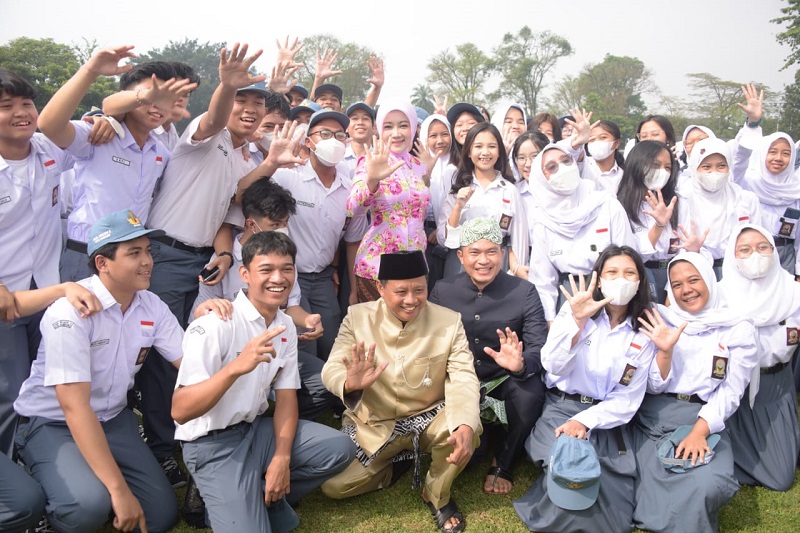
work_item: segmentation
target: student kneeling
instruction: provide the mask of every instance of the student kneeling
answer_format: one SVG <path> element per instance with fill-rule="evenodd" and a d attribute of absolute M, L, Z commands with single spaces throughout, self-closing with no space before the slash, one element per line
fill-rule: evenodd
<path fill-rule="evenodd" d="M 286 499 L 289 504 L 295 503 L 330 477 L 343 470 L 355 456 L 355 447 L 346 435 L 322 425 L 298 419 L 296 390 L 300 387 L 297 359 L 297 336 L 291 319 L 278 309 L 294 282 L 296 247 L 287 236 L 272 231 L 252 235 L 243 248 L 240 275 L 249 288 L 241 290 L 233 304 L 233 317 L 226 322 L 211 314 L 192 321 L 185 335 L 183 346 L 186 356 L 179 371 L 171 412 L 177 423 L 176 440 L 182 441 L 184 462 L 193 477 L 206 504 L 208 521 L 215 531 L 271 531 L 277 524 L 270 524 L 269 506 Z M 268 409 L 270 390 L 275 392 L 274 417 L 261 416 Z"/>

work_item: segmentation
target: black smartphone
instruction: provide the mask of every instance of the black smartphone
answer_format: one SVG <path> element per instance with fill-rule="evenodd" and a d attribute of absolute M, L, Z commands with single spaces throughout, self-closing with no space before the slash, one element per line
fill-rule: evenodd
<path fill-rule="evenodd" d="M 296 331 L 298 336 L 301 335 L 308 333 L 314 330 L 314 328 L 310 328 L 301 326 L 296 326 Z"/>
<path fill-rule="evenodd" d="M 219 268 L 220 267 L 216 266 L 210 269 L 206 268 L 201 271 L 200 276 L 203 282 L 207 282 L 213 280 L 219 273 Z"/>

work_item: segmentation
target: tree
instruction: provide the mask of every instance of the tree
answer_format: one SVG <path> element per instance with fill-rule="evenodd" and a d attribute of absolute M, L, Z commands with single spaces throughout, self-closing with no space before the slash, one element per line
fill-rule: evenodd
<path fill-rule="evenodd" d="M 188 109 L 192 116 L 195 117 L 207 111 L 211 97 L 219 83 L 219 70 L 220 50 L 227 45 L 222 42 L 211 42 L 199 43 L 197 39 L 186 38 L 182 42 L 171 41 L 162 48 L 155 48 L 145 53 L 140 54 L 136 62 L 139 63 L 147 61 L 179 61 L 185 63 L 193 68 L 201 80 L 198 88 L 194 90 L 189 100 Z M 178 125 L 185 125 L 184 121 Z"/>
<path fill-rule="evenodd" d="M 560 58 L 571 55 L 573 50 L 570 44 L 565 38 L 547 31 L 535 34 L 528 26 L 524 26 L 517 34 L 506 33 L 503 37 L 502 44 L 494 49 L 494 61 L 495 71 L 501 75 L 502 80 L 497 91 L 490 96 L 491 99 L 508 98 L 520 103 L 534 116 L 538 111 L 541 92 L 545 85 L 545 79 Z"/>
<path fill-rule="evenodd" d="M 787 29 L 776 36 L 779 43 L 789 46 L 792 51 L 788 56 L 782 70 L 800 62 L 800 0 L 787 0 L 789 5 L 781 9 L 782 16 L 770 21 L 777 24 L 789 23 Z"/>
<path fill-rule="evenodd" d="M 548 102 L 548 107 L 557 114 L 566 113 L 569 109 L 586 107 L 584 103 L 585 97 L 583 93 L 579 77 L 567 75 L 555 85 L 554 91 Z"/>
<path fill-rule="evenodd" d="M 427 65 L 429 72 L 427 79 L 434 87 L 437 92 L 447 96 L 449 102 L 456 102 L 463 101 L 477 104 L 484 95 L 483 88 L 493 68 L 492 60 L 472 43 L 465 43 L 456 46 L 455 55 L 447 49 L 434 56 Z"/>
<path fill-rule="evenodd" d="M 328 49 L 333 49 L 338 53 L 338 57 L 332 68 L 337 71 L 341 69 L 342 73 L 325 81 L 338 85 L 343 91 L 343 106 L 364 99 L 370 86 L 366 81 L 370 76 L 370 72 L 367 63 L 370 57 L 379 55 L 375 51 L 353 42 L 344 43 L 335 37 L 325 34 L 319 34 L 303 39 L 304 48 L 299 52 L 295 60 L 305 65 L 296 73 L 301 83 L 308 89 L 312 88 L 316 67 L 316 53 L 322 54 Z"/>
<path fill-rule="evenodd" d="M 37 109 L 41 110 L 47 103 L 55 92 L 75 74 L 83 62 L 84 57 L 89 58 L 97 44 L 84 40 L 83 47 L 74 46 L 58 43 L 51 39 L 34 39 L 23 37 L 11 41 L 0 47 L 0 65 L 24 78 L 35 88 L 37 95 L 35 102 Z M 78 118 L 94 106 L 101 107 L 103 98 L 118 89 L 114 78 L 101 77 L 92 85 L 73 116 Z"/>
<path fill-rule="evenodd" d="M 425 84 L 419 84 L 414 87 L 411 97 L 411 103 L 415 106 L 422 108 L 429 113 L 433 112 L 435 107 L 433 99 L 434 95 L 430 86 Z"/>
<path fill-rule="evenodd" d="M 705 123 L 712 127 L 717 135 L 721 137 L 733 137 L 741 126 L 742 113 L 736 104 L 742 101 L 741 83 L 723 80 L 709 73 L 694 73 L 685 75 L 689 80 L 689 84 L 693 91 L 694 99 L 691 104 L 692 115 L 702 118 Z"/>

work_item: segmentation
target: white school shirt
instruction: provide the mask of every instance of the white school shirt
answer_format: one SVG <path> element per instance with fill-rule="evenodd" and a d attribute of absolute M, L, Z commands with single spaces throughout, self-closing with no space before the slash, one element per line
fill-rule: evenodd
<path fill-rule="evenodd" d="M 528 251 L 530 244 L 527 217 L 519 192 L 513 184 L 500 176 L 498 171 L 497 176 L 485 189 L 473 175 L 474 192 L 462 209 L 458 228 L 448 228 L 446 242 L 447 248 L 456 249 L 460 247 L 460 227 L 468 220 L 479 218 L 489 218 L 500 223 L 503 216 L 508 215 L 512 217 L 508 227 L 504 229 L 501 224 L 501 231 L 504 237 L 510 237 L 509 244 L 513 250 L 520 264 L 526 264 L 528 260 Z M 445 203 L 442 212 L 442 216 L 446 222 L 454 208 L 456 200 L 456 194 L 449 193 L 445 199 Z"/>
<path fill-rule="evenodd" d="M 87 243 L 90 227 L 101 217 L 120 210 L 131 210 L 144 224 L 148 221 L 154 190 L 169 160 L 169 150 L 150 132 L 144 146 L 140 149 L 124 122 L 120 123 L 125 132 L 124 138 L 115 135 L 109 143 L 94 146 L 87 140 L 93 126 L 81 120 L 72 121 L 76 137 L 65 151 L 74 158 L 75 181 L 73 192 L 73 209 L 68 218 L 67 231 L 69 239 Z"/>
<path fill-rule="evenodd" d="M 757 327 L 758 335 L 758 366 L 762 368 L 768 368 L 780 363 L 789 363 L 795 350 L 800 342 L 800 311 L 786 318 L 782 323 Z"/>
<path fill-rule="evenodd" d="M 734 209 L 731 215 L 733 228 L 742 224 L 755 223 L 761 219 L 761 212 L 757 196 L 753 193 L 743 189 L 735 183 L 731 183 L 730 186 L 738 190 L 738 200 Z M 700 251 L 705 255 L 710 254 L 715 260 L 724 258 L 729 236 L 717 236 L 710 232 L 703 245 L 702 250 L 706 250 L 707 254 Z M 700 235 L 707 228 L 701 227 L 698 223 L 697 231 Z M 690 208 L 686 210 L 690 221 L 694 218 Z M 678 203 L 687 202 L 683 197 L 679 197 Z M 720 237 L 718 242 L 714 241 L 716 237 Z"/>
<path fill-rule="evenodd" d="M 155 348 L 170 363 L 182 358 L 181 343 L 183 331 L 172 313 L 157 295 L 143 290 L 136 293 L 130 306 L 123 315 L 120 306 L 97 275 L 78 282 L 97 296 L 103 307 L 101 312 L 83 319 L 66 298 L 59 299 L 48 308 L 41 321 L 42 340 L 29 377 L 23 384 L 13 407 L 20 416 L 37 416 L 62 421 L 66 419 L 56 396 L 55 385 L 91 382 L 90 405 L 100 421 L 105 422 L 117 416 L 127 405 L 127 393 L 134 383 L 134 377 L 147 357 L 158 357 L 151 348 Z"/>
<path fill-rule="evenodd" d="M 174 123 L 170 123 L 169 127 L 165 129 L 163 125 L 156 128 L 153 131 L 157 139 L 165 145 L 170 152 L 172 152 L 179 141 L 180 136 L 179 136 Z"/>
<path fill-rule="evenodd" d="M 240 291 L 233 304 L 234 310 L 232 318 L 224 322 L 212 314 L 201 317 L 190 324 L 184 337 L 183 348 L 185 355 L 177 376 L 176 388 L 195 384 L 207 380 L 236 358 L 251 339 L 269 329 L 282 325 L 287 328 L 271 341 L 276 353 L 270 363 L 260 363 L 252 372 L 239 377 L 208 412 L 184 424 L 176 424 L 175 440 L 192 441 L 214 430 L 220 430 L 243 421 L 250 422 L 267 410 L 270 390 L 300 389 L 300 380 L 297 361 L 297 336 L 290 318 L 278 309 L 274 319 L 269 325 L 248 299 L 244 291 Z"/>
<path fill-rule="evenodd" d="M 647 390 L 651 394 L 669 393 L 690 395 L 695 394 L 706 403 L 697 414 L 707 422 L 711 433 L 717 433 L 725 429 L 725 420 L 735 412 L 750 380 L 751 371 L 758 363 L 756 328 L 750 323 L 744 321 L 732 326 L 719 327 L 696 335 L 689 335 L 684 332 L 673 349 L 672 362 L 667 379 L 662 379 L 655 359 L 650 367 Z"/>
<path fill-rule="evenodd" d="M 598 211 L 597 217 L 583 228 L 571 239 L 549 229 L 540 222 L 535 223 L 533 231 L 530 265 L 528 278 L 536 287 L 543 305 L 546 320 L 552 321 L 556 313 L 556 305 L 558 298 L 559 273 L 568 274 L 590 273 L 599 255 L 609 244 L 626 245 L 636 248 L 637 244 L 632 233 L 627 215 L 621 204 L 615 198 L 610 198 Z"/>
<path fill-rule="evenodd" d="M 535 245 L 534 240 L 533 231 L 539 206 L 537 201 L 531 191 L 528 181 L 521 177 L 515 184 L 519 192 L 522 203 L 524 207 L 528 224 L 529 234 L 529 239 L 531 246 Z"/>
<path fill-rule="evenodd" d="M 579 394 L 601 401 L 571 418 L 590 429 L 608 429 L 628 423 L 641 405 L 646 390 L 648 371 L 656 351 L 655 347 L 644 334 L 633 330 L 631 317 L 611 330 L 608 317 L 604 308 L 595 319 L 589 319 L 583 329 L 579 330 L 572 313 L 569 303 L 565 303 L 552 323 L 547 340 L 541 351 L 542 365 L 546 372 L 544 378 L 546 386 L 568 394 Z M 571 347 L 572 339 L 580 332 L 575 348 Z"/>
<path fill-rule="evenodd" d="M 451 191 L 457 169 L 453 164 L 441 165 L 438 159 L 434 170 L 439 170 L 431 173 L 430 184 L 430 201 L 427 209 L 430 211 L 436 224 L 437 242 L 444 247 L 446 240 L 446 228 L 448 215 L 444 216 L 444 208 L 445 202 Z"/>
<path fill-rule="evenodd" d="M 219 298 L 234 301 L 237 293 L 247 285 L 241 278 L 239 272 L 239 268 L 242 264 L 242 245 L 239 240 L 241 233 L 234 237 L 232 253 L 233 259 L 233 264 L 227 272 L 225 278 L 218 284 L 211 286 L 198 282 L 199 286 L 199 291 L 192 308 L 190 316 L 194 316 L 195 309 L 202 303 L 213 298 Z M 296 306 L 300 305 L 301 295 L 301 291 L 299 283 L 293 283 L 289 293 L 287 307 Z M 213 254 L 209 263 L 216 259 L 216 254 Z"/>
<path fill-rule="evenodd" d="M 213 240 L 227 213 L 236 190 L 239 180 L 256 168 L 257 164 L 253 159 L 245 161 L 241 146 L 234 147 L 227 128 L 202 141 L 194 141 L 191 136 L 196 132 L 203 115 L 199 115 L 189 124 L 172 153 L 172 158 L 164 173 L 164 177 L 156 193 L 146 227 L 161 229 L 169 236 L 191 246 L 212 246 Z"/>
<path fill-rule="evenodd" d="M 615 161 L 612 167 L 609 171 L 602 171 L 593 158 L 587 155 L 585 161 L 581 175 L 583 179 L 588 179 L 594 182 L 595 186 L 598 191 L 607 191 L 615 197 L 624 172 Z"/>
<path fill-rule="evenodd" d="M 346 166 L 340 164 L 336 166 L 336 176 L 330 188 L 324 186 L 311 165 L 310 159 L 305 165 L 290 169 L 278 169 L 271 178 L 274 182 L 290 191 L 296 202 L 297 213 L 291 216 L 288 223 L 289 231 L 298 249 L 296 261 L 297 271 L 303 273 L 319 273 L 330 265 L 338 248 L 340 240 L 344 238 L 346 242 L 360 242 L 366 232 L 367 224 L 365 216 L 348 217 L 346 206 L 352 184 Z"/>
<path fill-rule="evenodd" d="M 30 289 L 32 277 L 38 288 L 60 283 L 59 265 L 62 242 L 60 214 L 60 174 L 72 165 L 72 158 L 40 133 L 35 133 L 31 139 L 30 155 L 20 166 L 19 172 L 14 170 L 14 166 L 0 156 L 0 257 L 0 280 L 10 291 Z"/>

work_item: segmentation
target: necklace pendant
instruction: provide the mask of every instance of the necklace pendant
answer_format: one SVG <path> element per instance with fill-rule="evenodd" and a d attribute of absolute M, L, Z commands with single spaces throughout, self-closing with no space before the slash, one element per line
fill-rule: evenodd
<path fill-rule="evenodd" d="M 427 388 L 431 387 L 433 383 L 431 378 L 427 377 L 425 377 L 422 382 L 422 386 L 426 388 Z"/>

